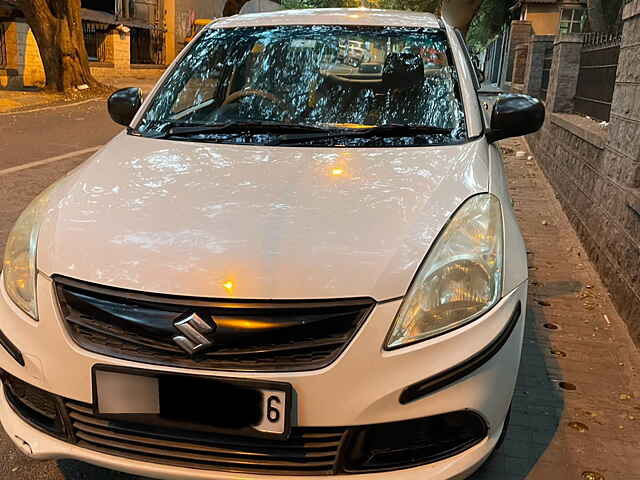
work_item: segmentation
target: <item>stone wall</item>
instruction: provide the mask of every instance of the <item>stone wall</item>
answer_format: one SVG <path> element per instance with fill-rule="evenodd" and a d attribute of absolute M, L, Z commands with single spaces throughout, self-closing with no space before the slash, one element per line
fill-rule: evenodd
<path fill-rule="evenodd" d="M 632 338 L 640 347 L 640 137 L 638 133 L 640 122 L 640 0 L 634 0 L 625 7 L 623 37 L 610 123 L 607 129 L 588 119 L 563 112 L 571 108 L 577 79 L 575 60 L 580 45 L 567 37 L 556 42 L 547 103 L 548 115 L 542 131 L 528 137 L 529 143 L 556 192 L 566 212 L 603 280 L 607 284 L 615 304 L 628 325 Z"/>

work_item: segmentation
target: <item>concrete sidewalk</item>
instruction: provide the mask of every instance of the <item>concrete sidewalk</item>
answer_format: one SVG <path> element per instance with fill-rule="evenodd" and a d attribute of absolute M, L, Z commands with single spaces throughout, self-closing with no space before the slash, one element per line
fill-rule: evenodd
<path fill-rule="evenodd" d="M 545 177 L 521 139 L 502 142 L 508 180 L 516 212 L 528 249 L 530 280 L 526 335 L 519 378 L 513 405 L 511 424 L 504 444 L 492 459 L 474 476 L 473 480 L 570 479 L 599 480 L 640 480 L 640 386 L 638 372 L 640 357 L 595 271 Z M 516 158 L 517 151 L 526 152 L 524 157 Z"/>
<path fill-rule="evenodd" d="M 75 99 L 61 94 L 47 93 L 39 89 L 12 90 L 0 89 L 0 113 L 5 113 L 17 111 L 21 111 L 56 105 L 69 104 L 86 99 L 92 93 L 88 90 L 79 92 L 82 98 Z M 145 95 L 149 93 L 157 81 L 157 78 L 153 79 L 132 77 L 116 77 L 107 83 L 115 90 L 119 88 L 130 87 L 140 87 Z M 98 97 L 107 97 L 103 94 L 99 94 Z"/>

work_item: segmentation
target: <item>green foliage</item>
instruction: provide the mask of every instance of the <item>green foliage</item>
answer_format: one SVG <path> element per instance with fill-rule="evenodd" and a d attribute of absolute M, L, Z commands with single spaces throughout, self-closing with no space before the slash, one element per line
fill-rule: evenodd
<path fill-rule="evenodd" d="M 606 19 L 609 25 L 616 25 L 621 19 L 621 11 L 625 3 L 625 0 L 603 0 L 602 4 Z"/>
<path fill-rule="evenodd" d="M 440 6 L 441 0 L 282 0 L 282 5 L 287 9 L 310 8 L 325 8 L 348 7 L 361 7 L 402 10 L 422 11 L 435 12 Z"/>
<path fill-rule="evenodd" d="M 361 7 L 360 0 L 282 0 L 281 4 L 287 9 L 321 8 L 353 7 Z"/>
<path fill-rule="evenodd" d="M 478 50 L 485 46 L 501 29 L 509 20 L 510 16 L 509 8 L 514 4 L 514 0 L 484 0 L 479 10 L 471 24 L 467 36 L 467 41 L 472 49 Z"/>
<path fill-rule="evenodd" d="M 361 7 L 402 10 L 437 12 L 442 4 L 442 0 L 282 0 L 282 5 L 287 9 L 310 8 Z M 482 48 L 496 34 L 509 19 L 509 7 L 514 4 L 514 0 L 484 0 L 470 27 L 467 38 L 471 46 L 476 49 Z"/>

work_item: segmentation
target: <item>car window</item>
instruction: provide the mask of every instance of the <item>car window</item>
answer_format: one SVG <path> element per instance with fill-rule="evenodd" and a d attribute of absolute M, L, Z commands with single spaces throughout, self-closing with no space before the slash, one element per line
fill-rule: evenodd
<path fill-rule="evenodd" d="M 213 125 L 232 122 L 272 122 L 280 124 L 339 129 L 367 128 L 384 125 L 430 126 L 451 131 L 444 139 L 442 133 L 432 143 L 456 143 L 465 140 L 466 130 L 463 109 L 460 99 L 457 72 L 452 62 L 446 34 L 440 29 L 347 27 L 339 26 L 288 26 L 259 28 L 211 29 L 202 35 L 170 73 L 139 123 L 138 133 L 154 136 L 170 122 L 186 125 Z M 261 136 L 234 137 L 234 143 L 256 143 L 271 141 L 267 132 Z M 394 135 L 388 143 L 411 143 L 407 138 Z"/>

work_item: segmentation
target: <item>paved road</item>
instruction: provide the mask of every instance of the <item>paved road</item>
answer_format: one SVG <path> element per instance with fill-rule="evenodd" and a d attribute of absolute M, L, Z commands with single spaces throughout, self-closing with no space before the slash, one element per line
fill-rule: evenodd
<path fill-rule="evenodd" d="M 20 213 L 33 197 L 57 179 L 89 157 L 91 153 L 80 154 L 69 158 L 7 174 L 6 170 L 58 157 L 104 144 L 123 128 L 110 121 L 104 100 L 93 100 L 79 105 L 45 109 L 34 112 L 10 115 L 0 114 L 0 252 L 4 251 L 4 247 L 9 230 Z M 0 427 L 0 480 L 133 480 L 134 477 L 94 467 L 83 463 L 67 460 L 56 462 L 38 462 L 30 460 L 17 451 Z"/>
<path fill-rule="evenodd" d="M 513 409 L 512 424 L 503 447 L 473 480 L 574 479 L 640 480 L 640 419 L 638 379 L 633 371 L 640 363 L 627 335 L 601 284 L 544 177 L 533 160 L 515 159 L 515 151 L 526 148 L 520 140 L 505 142 L 507 170 L 518 216 L 530 251 L 530 296 L 523 358 Z M 87 153 L 16 171 L 20 167 L 95 147 L 105 143 L 121 129 L 108 118 L 103 102 L 91 101 L 84 104 L 15 115 L 0 115 L 0 253 L 4 249 L 7 233 L 20 212 L 37 193 L 88 157 Z M 0 428 L 0 480 L 134 480 L 134 477 L 67 460 L 56 462 L 35 462 L 20 455 Z M 575 386 L 575 390 L 562 390 L 560 381 Z M 556 330 L 545 328 L 545 323 L 558 325 Z"/>

